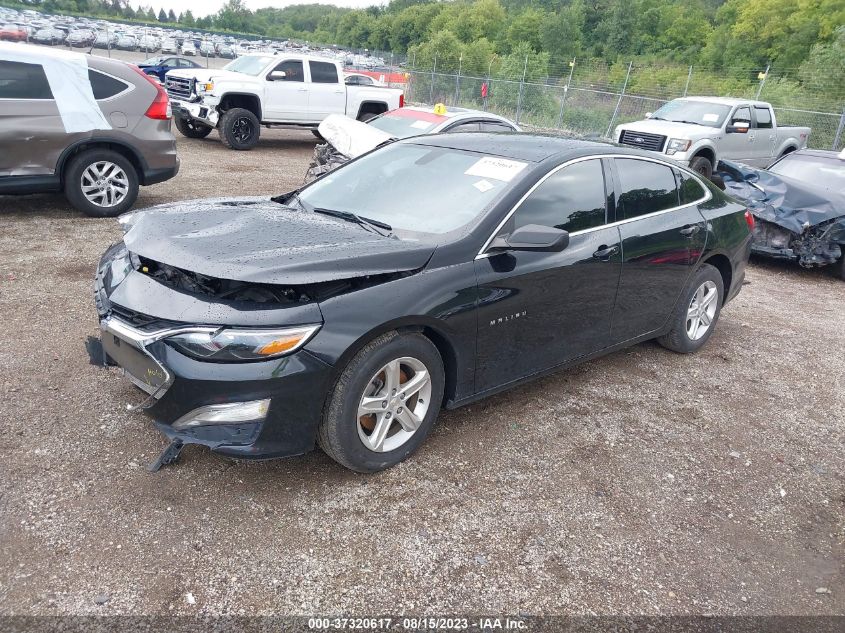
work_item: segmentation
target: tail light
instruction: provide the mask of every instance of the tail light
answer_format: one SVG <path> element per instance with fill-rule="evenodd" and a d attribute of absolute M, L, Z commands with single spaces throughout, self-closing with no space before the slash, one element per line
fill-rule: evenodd
<path fill-rule="evenodd" d="M 139 68 L 134 65 L 130 65 L 133 69 L 152 85 L 156 88 L 157 94 L 155 98 L 145 113 L 146 117 L 159 120 L 166 120 L 171 118 L 172 112 L 168 96 L 161 84 L 153 79 Z"/>
<path fill-rule="evenodd" d="M 754 217 L 749 210 L 745 210 L 745 219 L 750 231 L 753 231 L 755 225 L 755 221 Z"/>
<path fill-rule="evenodd" d="M 405 107 L 404 106 L 404 93 L 400 93 L 399 102 L 399 108 Z"/>

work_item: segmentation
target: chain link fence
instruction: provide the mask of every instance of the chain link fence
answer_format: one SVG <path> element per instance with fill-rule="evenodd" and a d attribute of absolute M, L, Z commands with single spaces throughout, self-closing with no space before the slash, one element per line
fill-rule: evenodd
<path fill-rule="evenodd" d="M 495 73 L 493 62 L 485 75 L 463 73 L 455 60 L 447 60 L 447 69 L 440 71 L 436 57 L 429 68 L 413 67 L 413 60 L 404 68 L 396 68 L 405 78 L 406 99 L 410 102 L 485 109 L 509 118 L 526 129 L 563 132 L 585 137 L 609 138 L 615 125 L 641 119 L 674 98 L 690 95 L 722 96 L 766 100 L 772 102 L 779 124 L 806 126 L 812 129 L 809 147 L 840 150 L 845 148 L 845 87 L 822 77 L 801 77 L 798 69 L 750 68 L 743 67 L 712 69 L 702 67 L 652 66 L 631 63 L 610 65 L 600 61 L 577 61 L 548 70 L 548 77 L 541 80 L 524 78 L 537 76 L 530 71 L 528 58 L 520 78 Z M 487 98 L 482 98 L 482 87 L 487 84 Z"/>

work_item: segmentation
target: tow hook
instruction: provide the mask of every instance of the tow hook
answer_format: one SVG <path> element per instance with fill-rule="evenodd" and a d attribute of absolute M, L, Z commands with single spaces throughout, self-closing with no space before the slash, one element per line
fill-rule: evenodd
<path fill-rule="evenodd" d="M 157 472 L 164 466 L 168 465 L 177 461 L 184 446 L 184 443 L 179 439 L 173 439 L 154 462 L 150 463 L 147 467 L 147 472 Z"/>

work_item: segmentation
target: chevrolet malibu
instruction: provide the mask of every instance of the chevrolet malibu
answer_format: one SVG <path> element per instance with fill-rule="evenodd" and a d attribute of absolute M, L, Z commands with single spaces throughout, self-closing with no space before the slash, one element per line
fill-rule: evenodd
<path fill-rule="evenodd" d="M 399 141 L 365 155 L 298 190 L 270 199 L 211 199 L 157 207 L 123 216 L 124 240 L 107 250 L 98 267 L 95 292 L 104 358 L 123 367 L 128 378 L 147 394 L 139 404 L 171 442 L 152 469 L 174 460 L 184 444 L 195 443 L 236 459 L 302 455 L 317 444 L 342 466 L 368 473 L 395 465 L 413 453 L 429 434 L 441 407 L 456 408 L 541 375 L 653 338 L 677 353 L 695 352 L 711 337 L 724 304 L 740 291 L 749 254 L 751 217 L 744 208 L 690 170 L 637 150 L 543 136 L 477 133 L 426 136 Z"/>

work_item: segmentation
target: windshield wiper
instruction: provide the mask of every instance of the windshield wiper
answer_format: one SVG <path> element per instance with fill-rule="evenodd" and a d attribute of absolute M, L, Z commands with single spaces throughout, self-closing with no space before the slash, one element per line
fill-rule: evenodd
<path fill-rule="evenodd" d="M 368 228 L 379 235 L 388 237 L 393 230 L 392 226 L 386 223 L 357 215 L 355 213 L 330 209 L 315 207 L 312 212 L 328 215 L 347 221 L 356 223 Z M 388 230 L 387 234 L 378 229 Z"/>
<path fill-rule="evenodd" d="M 695 125 L 704 126 L 704 124 L 698 122 L 685 120 L 675 120 L 672 122 L 677 122 L 687 124 L 691 124 Z"/>

